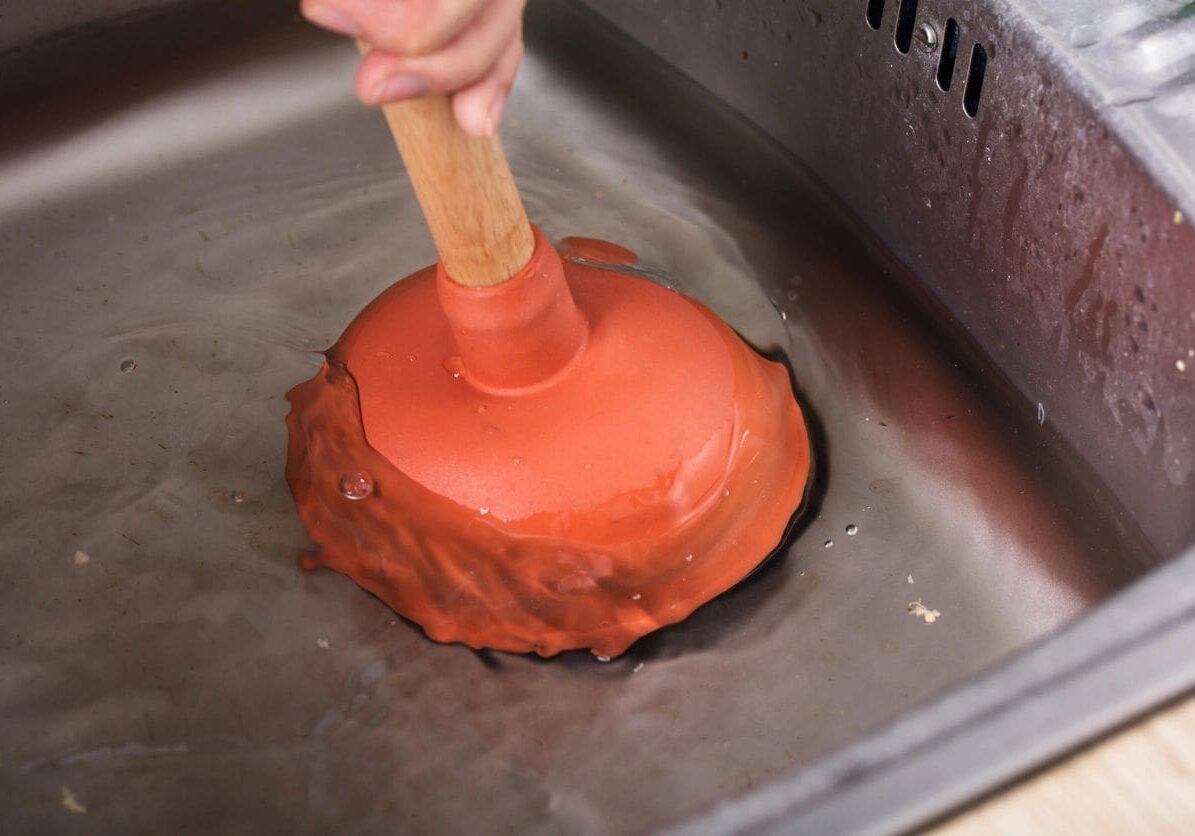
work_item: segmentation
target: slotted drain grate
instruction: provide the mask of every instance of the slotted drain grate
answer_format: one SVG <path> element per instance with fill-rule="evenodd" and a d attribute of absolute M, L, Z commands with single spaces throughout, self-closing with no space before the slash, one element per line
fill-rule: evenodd
<path fill-rule="evenodd" d="M 929 21 L 922 21 L 919 28 L 917 18 L 918 0 L 899 0 L 893 35 L 895 47 L 902 55 L 907 55 L 916 41 L 927 53 L 942 48 L 935 71 L 935 78 L 939 89 L 945 93 L 951 91 L 963 31 L 954 17 L 947 18 L 939 38 L 939 28 Z M 974 118 L 978 113 L 988 61 L 987 49 L 976 41 L 972 47 L 961 106 L 968 117 Z M 883 23 L 886 0 L 867 0 L 864 18 L 871 29 L 879 31 Z"/>

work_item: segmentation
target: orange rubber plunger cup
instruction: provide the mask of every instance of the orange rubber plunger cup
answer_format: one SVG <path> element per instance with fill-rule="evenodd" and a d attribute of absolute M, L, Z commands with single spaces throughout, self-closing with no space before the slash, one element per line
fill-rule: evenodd
<path fill-rule="evenodd" d="M 385 110 L 441 256 L 441 262 L 394 284 L 364 309 L 333 348 L 318 376 L 290 391 L 288 478 L 299 512 L 319 550 L 305 564 L 343 571 L 438 640 L 549 656 L 574 647 L 612 658 L 644 634 L 676 621 L 744 578 L 776 547 L 804 494 L 810 466 L 808 435 L 784 366 L 762 358 L 701 303 L 630 273 L 564 260 L 528 221 L 497 140 L 468 138 L 457 128 L 446 99 L 433 98 L 390 106 Z"/>

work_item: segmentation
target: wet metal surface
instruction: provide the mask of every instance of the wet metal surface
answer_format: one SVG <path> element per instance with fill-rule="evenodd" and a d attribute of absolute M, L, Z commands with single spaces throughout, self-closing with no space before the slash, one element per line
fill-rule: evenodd
<path fill-rule="evenodd" d="M 153 95 L 126 97 L 74 130 L 0 149 L 0 551 L 0 820 L 6 832 L 169 831 L 632 833 L 671 823 L 829 752 L 1054 629 L 1137 577 L 1153 556 L 1045 425 L 1017 408 L 895 279 L 896 269 L 778 148 L 648 61 L 614 76 L 584 48 L 589 34 L 533 45 L 505 126 L 505 141 L 531 215 L 551 236 L 596 236 L 624 244 L 680 288 L 701 297 L 758 346 L 787 353 L 816 426 L 821 469 L 812 512 L 789 550 L 739 588 L 605 666 L 580 653 L 547 662 L 434 644 L 341 576 L 297 569 L 305 541 L 283 481 L 285 390 L 318 367 L 318 353 L 383 286 L 434 258 L 382 120 L 349 98 L 354 50 L 285 22 L 273 33 L 188 70 L 159 65 Z M 38 112 L 54 124 L 53 99 Z M 908 612 L 916 601 L 938 618 Z"/>
<path fill-rule="evenodd" d="M 1195 284 L 1189 279 L 1195 258 L 1195 144 L 1191 144 L 1193 5 L 1182 0 L 1133 0 L 1120 3 L 1022 0 L 887 2 L 875 29 L 866 21 L 867 0 L 743 0 L 729 5 L 718 0 L 585 0 L 671 64 L 729 102 L 801 159 L 914 274 L 1032 410 L 1041 403 L 1047 424 L 1083 456 L 1164 557 L 1173 557 L 1195 542 Z M 917 34 L 926 26 L 943 35 L 952 19 L 958 28 L 957 54 L 949 91 L 940 88 L 941 49 L 930 49 Z M 973 49 L 983 47 L 988 59 L 974 119 L 965 112 Z M 904 54 L 895 42 L 907 14 L 915 36 Z"/>

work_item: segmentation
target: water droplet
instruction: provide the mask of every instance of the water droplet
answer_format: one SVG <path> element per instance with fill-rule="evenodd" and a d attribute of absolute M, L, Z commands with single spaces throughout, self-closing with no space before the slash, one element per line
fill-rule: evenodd
<path fill-rule="evenodd" d="M 230 493 L 230 500 L 236 504 L 242 504 L 247 501 L 247 496 L 243 491 L 235 490 Z"/>
<path fill-rule="evenodd" d="M 1176 367 L 1179 372 L 1185 372 L 1187 367 L 1186 361 L 1180 359 L 1176 361 Z"/>
<path fill-rule="evenodd" d="M 855 536 L 858 532 L 858 526 L 852 522 L 845 527 L 845 531 L 848 536 Z"/>
<path fill-rule="evenodd" d="M 374 491 L 374 484 L 371 475 L 361 471 L 342 475 L 339 481 L 339 488 L 341 495 L 347 499 L 355 501 L 368 497 Z"/>
<path fill-rule="evenodd" d="M 1040 402 L 1037 405 L 1037 420 L 1040 425 L 1044 425 L 1045 420 L 1046 416 L 1044 404 Z"/>
<path fill-rule="evenodd" d="M 645 666 L 645 663 L 639 662 L 632 668 L 632 673 L 637 673 L 643 670 Z"/>
<path fill-rule="evenodd" d="M 585 592 L 594 589 L 597 585 L 593 578 L 584 572 L 573 572 L 566 575 L 559 580 L 556 585 L 557 591 L 563 594 Z M 609 626 L 605 624 L 601 626 Z"/>
<path fill-rule="evenodd" d="M 722 496 L 726 497 L 730 496 L 731 492 L 730 489 L 725 489 Z"/>
<path fill-rule="evenodd" d="M 694 559 L 694 555 L 692 554 L 688 554 L 685 558 L 686 562 L 692 562 Z"/>
<path fill-rule="evenodd" d="M 463 361 L 459 355 L 455 355 L 444 360 L 443 365 L 446 371 L 450 373 L 453 379 L 460 379 L 464 376 L 465 372 Z"/>
<path fill-rule="evenodd" d="M 641 599 L 641 593 L 636 592 L 631 595 L 631 600 L 633 600 L 637 601 Z"/>
<path fill-rule="evenodd" d="M 833 540 L 831 539 L 827 539 L 823 544 L 824 549 L 825 548 L 831 548 L 833 545 Z"/>
<path fill-rule="evenodd" d="M 136 362 L 133 358 L 129 358 L 122 361 L 119 366 L 120 371 L 124 373 L 129 373 L 135 370 L 137 366 Z"/>
<path fill-rule="evenodd" d="M 483 506 L 478 509 L 480 515 L 485 516 L 490 513 L 490 509 L 486 506 Z"/>
<path fill-rule="evenodd" d="M 603 663 L 607 663 L 611 661 L 611 657 L 606 655 L 596 655 L 595 657 L 597 661 Z"/>
<path fill-rule="evenodd" d="M 417 357 L 414 353 L 406 355 L 406 360 L 410 363 L 414 363 L 417 361 Z"/>

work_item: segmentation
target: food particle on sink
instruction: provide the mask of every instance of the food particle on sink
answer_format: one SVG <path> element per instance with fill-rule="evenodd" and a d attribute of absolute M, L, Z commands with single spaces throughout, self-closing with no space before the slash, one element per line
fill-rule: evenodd
<path fill-rule="evenodd" d="M 68 811 L 75 814 L 83 814 L 87 813 L 87 807 L 81 803 L 69 787 L 61 786 L 61 806 Z"/>
<path fill-rule="evenodd" d="M 919 599 L 908 604 L 907 609 L 908 613 L 915 617 L 922 618 L 926 624 L 933 624 L 941 616 L 941 612 L 935 609 L 929 608 Z"/>

